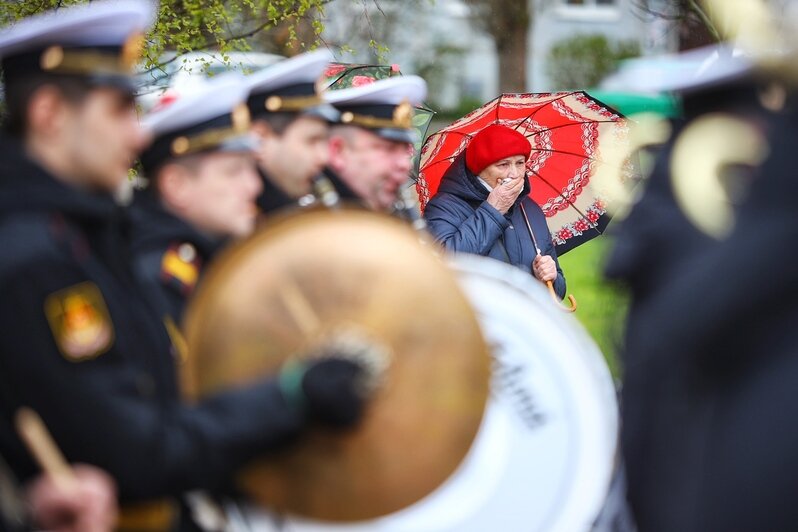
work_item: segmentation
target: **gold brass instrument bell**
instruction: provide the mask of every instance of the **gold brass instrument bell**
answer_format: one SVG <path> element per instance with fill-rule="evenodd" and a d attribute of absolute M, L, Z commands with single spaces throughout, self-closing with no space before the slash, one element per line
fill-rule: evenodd
<path fill-rule="evenodd" d="M 399 220 L 368 212 L 342 209 L 311 211 L 274 220 L 246 241 L 231 248 L 211 267 L 187 314 L 186 331 L 189 355 L 182 375 L 189 398 L 197 398 L 277 373 L 283 362 L 293 357 L 309 357 L 323 346 L 368 345 L 368 363 L 384 369 L 359 425 L 349 432 L 331 431 L 319 427 L 308 430 L 297 444 L 283 452 L 264 456 L 240 472 L 240 487 L 257 502 L 276 511 L 330 521 L 354 521 L 378 517 L 402 509 L 428 495 L 454 472 L 468 451 L 481 421 L 489 389 L 489 354 L 473 312 L 450 271 L 432 251 L 418 242 L 417 233 Z"/>

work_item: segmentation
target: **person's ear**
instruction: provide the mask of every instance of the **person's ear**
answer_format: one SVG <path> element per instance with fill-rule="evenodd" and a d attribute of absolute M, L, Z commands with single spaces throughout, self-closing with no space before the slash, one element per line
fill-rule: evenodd
<path fill-rule="evenodd" d="M 251 132 L 258 137 L 261 141 L 275 136 L 275 132 L 265 120 L 255 120 L 250 127 Z"/>
<path fill-rule="evenodd" d="M 190 170 L 184 165 L 177 163 L 167 163 L 159 170 L 156 184 L 159 195 L 166 205 L 181 210 L 187 206 L 192 201 L 191 194 L 191 184 L 192 178 Z"/>
<path fill-rule="evenodd" d="M 69 104 L 59 89 L 51 85 L 43 85 L 35 90 L 29 101 L 27 112 L 27 117 L 28 130 L 32 133 L 49 137 L 62 131 L 68 118 Z"/>
<path fill-rule="evenodd" d="M 343 137 L 335 135 L 331 135 L 328 142 L 329 146 L 329 161 L 328 163 L 333 170 L 338 170 L 344 166 L 344 157 L 343 153 L 346 148 L 346 141 Z"/>

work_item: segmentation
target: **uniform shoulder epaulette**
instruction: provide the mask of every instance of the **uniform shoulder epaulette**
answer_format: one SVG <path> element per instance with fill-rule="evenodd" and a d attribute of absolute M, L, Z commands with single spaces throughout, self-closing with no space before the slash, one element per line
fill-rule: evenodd
<path fill-rule="evenodd" d="M 166 284 L 174 288 L 183 294 L 188 295 L 192 292 L 198 281 L 202 260 L 193 244 L 186 242 L 177 242 L 170 245 L 162 257 L 161 264 L 161 280 Z"/>
<path fill-rule="evenodd" d="M 194 289 L 199 279 L 200 269 L 202 265 L 202 260 L 193 244 L 186 242 L 175 242 L 170 245 L 161 259 L 161 280 L 186 295 L 190 294 Z"/>

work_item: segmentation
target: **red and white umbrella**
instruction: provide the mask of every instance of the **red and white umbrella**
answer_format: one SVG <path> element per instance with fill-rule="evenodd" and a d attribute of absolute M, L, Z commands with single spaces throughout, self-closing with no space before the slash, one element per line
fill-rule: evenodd
<path fill-rule="evenodd" d="M 592 178 L 603 163 L 602 150 L 617 150 L 620 143 L 627 144 L 628 123 L 626 118 L 582 91 L 551 93 L 503 94 L 430 136 L 422 146 L 419 179 L 416 186 L 422 211 L 438 189 L 442 178 L 454 159 L 464 151 L 473 136 L 489 125 L 500 124 L 513 128 L 525 135 L 533 148 L 527 164 L 531 187 L 530 197 L 543 209 L 558 256 L 601 234 L 609 221 L 607 205 L 611 191 L 605 189 Z M 632 176 L 631 166 L 627 162 L 628 167 L 615 175 Z"/>

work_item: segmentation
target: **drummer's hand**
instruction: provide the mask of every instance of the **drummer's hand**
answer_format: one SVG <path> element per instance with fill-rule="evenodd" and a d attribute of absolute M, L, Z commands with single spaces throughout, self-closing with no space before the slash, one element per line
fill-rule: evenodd
<path fill-rule="evenodd" d="M 117 517 L 116 485 L 113 479 L 100 468 L 83 464 L 78 464 L 73 467 L 75 482 L 73 488 L 65 490 L 48 475 L 40 475 L 27 488 L 27 496 L 30 512 L 37 525 L 47 530 L 63 532 L 107 532 L 114 529 Z"/>
<path fill-rule="evenodd" d="M 487 198 L 487 202 L 501 213 L 506 214 L 515 202 L 523 189 L 524 185 L 523 173 L 517 177 L 504 179 L 504 182 L 493 188 Z"/>
<path fill-rule="evenodd" d="M 542 282 L 555 281 L 557 277 L 556 263 L 552 257 L 548 255 L 537 255 L 532 264 L 532 271 L 534 276 Z"/>
<path fill-rule="evenodd" d="M 348 359 L 330 356 L 303 364 L 300 385 L 303 406 L 311 419 L 323 424 L 335 427 L 351 427 L 359 421 L 365 405 L 365 394 L 362 389 L 363 368 L 357 363 Z"/>

